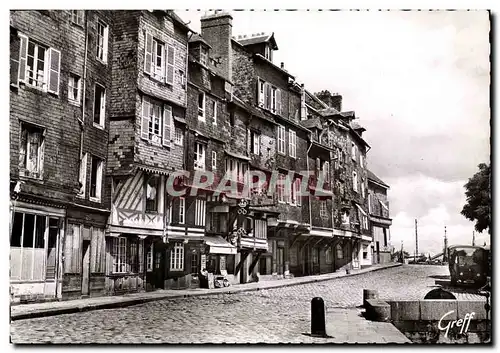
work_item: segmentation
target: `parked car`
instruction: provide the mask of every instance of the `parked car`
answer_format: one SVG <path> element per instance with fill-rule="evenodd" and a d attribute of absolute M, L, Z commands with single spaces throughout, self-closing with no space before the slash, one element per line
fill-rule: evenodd
<path fill-rule="evenodd" d="M 458 245 L 454 246 L 451 246 L 447 249 L 449 262 L 449 268 L 451 279 L 451 284 L 455 285 L 459 284 L 466 285 L 482 286 L 486 284 L 488 275 L 490 271 L 489 258 L 489 251 L 483 247 L 467 245 Z"/>

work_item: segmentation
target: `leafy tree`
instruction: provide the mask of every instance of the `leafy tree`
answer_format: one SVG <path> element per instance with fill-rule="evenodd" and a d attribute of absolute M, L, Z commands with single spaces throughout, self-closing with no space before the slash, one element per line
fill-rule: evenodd
<path fill-rule="evenodd" d="M 476 231 L 481 232 L 487 229 L 490 234 L 491 232 L 490 228 L 491 216 L 491 166 L 484 163 L 478 164 L 479 171 L 471 178 L 468 181 L 465 185 L 466 191 L 465 193 L 467 198 L 466 203 L 463 207 L 461 214 L 471 221 L 475 222 L 475 227 Z"/>

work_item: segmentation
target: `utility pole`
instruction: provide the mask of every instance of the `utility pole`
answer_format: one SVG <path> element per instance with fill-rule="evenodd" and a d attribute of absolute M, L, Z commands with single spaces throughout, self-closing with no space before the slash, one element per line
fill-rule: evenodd
<path fill-rule="evenodd" d="M 472 244 L 472 246 L 475 246 L 475 233 L 473 230 Z"/>
<path fill-rule="evenodd" d="M 443 258 L 443 262 L 447 262 L 447 249 L 448 245 L 447 234 L 447 230 L 445 225 L 444 230 L 444 241 Z"/>
<path fill-rule="evenodd" d="M 414 260 L 416 264 L 418 253 L 418 236 L 417 225 L 418 227 L 417 223 L 417 219 L 415 219 L 415 239 L 416 243 L 415 252 L 415 256 Z"/>

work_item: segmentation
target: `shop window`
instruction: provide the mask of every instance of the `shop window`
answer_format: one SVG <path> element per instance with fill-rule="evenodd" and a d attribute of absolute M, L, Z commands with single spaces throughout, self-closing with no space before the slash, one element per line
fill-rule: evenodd
<path fill-rule="evenodd" d="M 170 255 L 170 270 L 173 271 L 183 271 L 184 269 L 184 245 L 181 243 L 176 243 L 172 249 Z"/>
<path fill-rule="evenodd" d="M 127 273 L 127 238 L 123 237 L 119 237 L 117 238 L 112 238 L 111 249 L 111 253 L 113 260 L 113 273 Z"/>
<path fill-rule="evenodd" d="M 317 248 L 313 248 L 312 251 L 312 258 L 313 264 L 319 264 L 319 249 Z"/>
<path fill-rule="evenodd" d="M 11 271 L 11 279 L 16 280 L 44 280 L 46 274 L 45 267 L 46 263 L 45 238 L 45 233 L 47 225 L 47 218 L 46 216 L 15 212 L 14 216 L 11 239 L 10 249 Z M 52 246 L 55 242 L 52 240 Z"/>
<path fill-rule="evenodd" d="M 326 264 L 332 264 L 333 259 L 332 258 L 332 252 L 331 248 L 327 248 L 329 249 L 326 249 L 325 254 L 325 260 Z"/>

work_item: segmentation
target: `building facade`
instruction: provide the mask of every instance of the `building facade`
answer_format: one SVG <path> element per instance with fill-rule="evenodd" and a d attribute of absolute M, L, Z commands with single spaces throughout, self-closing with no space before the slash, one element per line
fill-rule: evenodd
<path fill-rule="evenodd" d="M 273 33 L 233 36 L 231 14 L 224 12 L 209 13 L 201 18 L 201 33 L 195 33 L 172 11 L 167 10 L 73 11 L 10 11 L 10 183 L 11 299 L 17 301 L 76 298 L 172 288 L 186 288 L 202 286 L 200 275 L 203 270 L 226 277 L 231 284 L 334 272 L 390 261 L 390 222 L 387 198 L 387 185 L 367 170 L 367 145 L 356 113 L 342 111 L 342 96 L 327 91 L 311 94 L 282 64 L 276 65 L 272 59 L 279 46 Z"/>
<path fill-rule="evenodd" d="M 389 211 L 389 203 L 387 193 L 389 186 L 379 178 L 372 172 L 368 170 L 368 204 L 373 242 L 371 245 L 372 261 L 373 264 L 381 264 L 391 262 L 391 255 L 394 250 L 391 240 L 390 227 L 392 224 Z"/>

